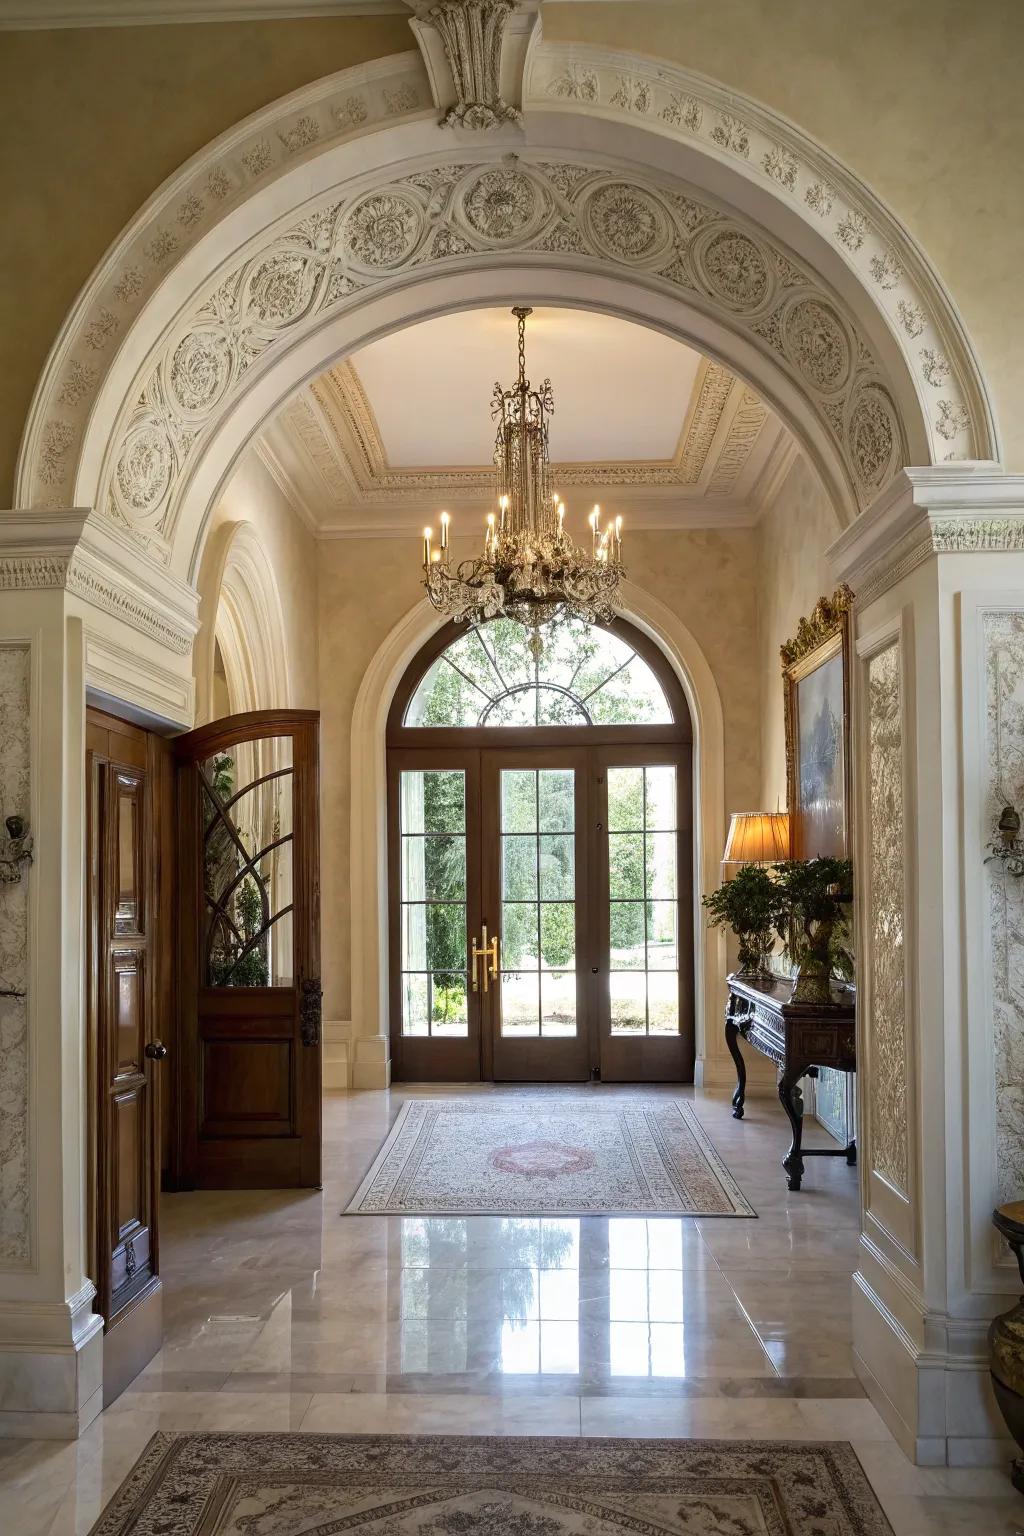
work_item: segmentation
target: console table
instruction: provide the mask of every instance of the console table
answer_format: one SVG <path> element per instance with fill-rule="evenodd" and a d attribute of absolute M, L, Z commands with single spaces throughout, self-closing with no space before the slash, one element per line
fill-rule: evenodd
<path fill-rule="evenodd" d="M 821 1066 L 848 1072 L 856 1071 L 855 1008 L 849 994 L 835 992 L 829 1005 L 790 1002 L 792 983 L 788 980 L 758 980 L 735 973 L 728 976 L 729 995 L 725 1023 L 726 1043 L 737 1068 L 737 1088 L 732 1100 L 734 1118 L 743 1119 L 747 1070 L 737 1041 L 740 1035 L 780 1069 L 779 1098 L 792 1127 L 792 1144 L 783 1162 L 790 1191 L 800 1191 L 806 1156 L 842 1156 L 852 1167 L 856 1162 L 856 1141 L 852 1139 L 844 1149 L 802 1149 L 803 1102 L 800 1081 L 804 1076 L 816 1077 Z"/>

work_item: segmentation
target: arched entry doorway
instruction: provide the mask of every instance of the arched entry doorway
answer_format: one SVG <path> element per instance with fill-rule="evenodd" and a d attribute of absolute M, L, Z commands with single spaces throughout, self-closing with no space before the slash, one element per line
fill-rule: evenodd
<path fill-rule="evenodd" d="M 530 649 L 528 631 L 509 619 L 474 628 L 449 623 L 420 650 L 396 690 L 387 726 L 391 1040 L 394 1076 L 414 1080 L 690 1081 L 694 1064 L 692 725 L 682 687 L 656 643 L 622 619 L 607 627 L 565 618 L 542 631 L 543 647 Z"/>

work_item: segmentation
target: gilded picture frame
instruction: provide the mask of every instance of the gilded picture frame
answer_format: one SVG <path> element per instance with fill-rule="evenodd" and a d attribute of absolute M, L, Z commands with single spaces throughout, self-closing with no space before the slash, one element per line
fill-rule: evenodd
<path fill-rule="evenodd" d="M 798 859 L 818 856 L 849 857 L 852 846 L 850 737 L 851 607 L 854 594 L 844 585 L 831 596 L 820 598 L 810 616 L 800 619 L 796 636 L 781 647 L 784 698 L 788 812 L 790 829 L 790 856 Z"/>

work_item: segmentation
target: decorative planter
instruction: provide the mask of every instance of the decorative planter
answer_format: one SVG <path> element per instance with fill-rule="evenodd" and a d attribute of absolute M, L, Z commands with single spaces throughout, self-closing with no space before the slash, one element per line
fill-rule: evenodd
<path fill-rule="evenodd" d="M 995 1397 L 1012 1436 L 1024 1453 L 1024 1295 L 1013 1308 L 993 1320 L 988 1330 L 991 1375 Z M 993 1224 L 1009 1244 L 1017 1260 L 1021 1280 L 1024 1285 L 1024 1201 L 1015 1201 L 997 1208 L 993 1214 Z M 1012 1479 L 1015 1487 L 1024 1494 L 1024 1460 L 1018 1459 L 1013 1462 Z"/>
<path fill-rule="evenodd" d="M 832 985 L 831 968 L 827 962 L 823 966 L 812 961 L 805 961 L 799 968 L 793 984 L 791 998 L 792 1002 L 816 1005 L 828 1004 L 831 1000 L 831 989 Z"/>

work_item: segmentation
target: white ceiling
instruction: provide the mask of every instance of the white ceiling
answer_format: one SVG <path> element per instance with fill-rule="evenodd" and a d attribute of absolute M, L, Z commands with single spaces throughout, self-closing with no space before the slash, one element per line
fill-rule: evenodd
<path fill-rule="evenodd" d="M 556 401 L 549 434 L 552 461 L 599 462 L 669 459 L 674 452 L 702 356 L 659 333 L 613 316 L 569 309 L 537 309 L 527 320 L 527 374 L 535 385 L 550 376 Z M 516 321 L 507 308 L 469 311 L 442 316 L 388 336 L 356 352 L 351 359 L 376 419 L 388 463 L 395 468 L 484 465 L 491 460 L 495 428 L 490 416 L 490 396 L 496 378 L 507 388 L 515 381 L 518 367 Z"/>
<path fill-rule="evenodd" d="M 400 534 L 432 520 L 441 507 L 482 518 L 494 500 L 492 390 L 496 379 L 507 388 L 517 375 L 516 321 L 508 308 L 470 311 L 419 323 L 362 348 L 306 385 L 281 411 L 256 443 L 256 452 L 308 524 L 324 536 Z M 718 526 L 755 521 L 764 493 L 793 444 L 775 415 L 731 372 L 679 342 L 631 322 L 592 311 L 540 308 L 527 321 L 527 372 L 535 385 L 550 376 L 556 401 L 550 429 L 553 472 L 571 515 L 597 499 L 611 515 L 623 514 L 631 527 Z"/>

